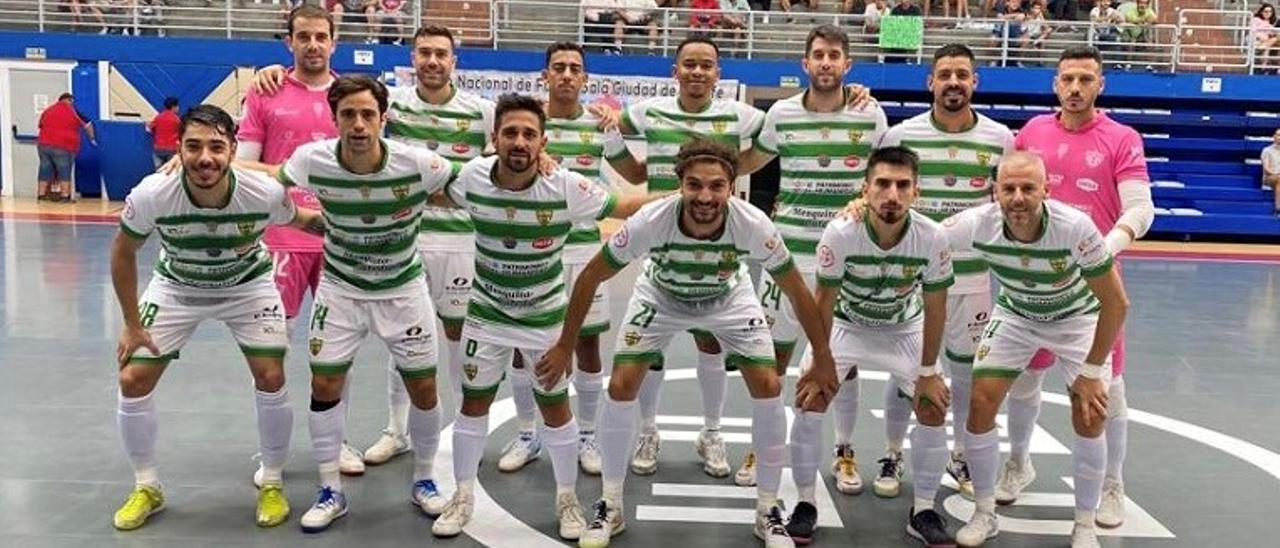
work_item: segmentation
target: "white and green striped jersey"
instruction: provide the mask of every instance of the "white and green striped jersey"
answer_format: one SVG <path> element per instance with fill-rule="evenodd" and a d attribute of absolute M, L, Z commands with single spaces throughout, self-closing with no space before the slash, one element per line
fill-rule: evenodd
<path fill-rule="evenodd" d="M 997 202 L 960 212 L 944 221 L 953 251 L 975 250 L 990 267 L 1002 288 L 995 305 L 1032 321 L 1051 322 L 1071 317 L 1098 313 L 1100 304 L 1084 279 L 1105 275 L 1112 267 L 1112 257 L 1101 234 L 1087 215 L 1061 202 L 1045 199 L 1042 208 L 1042 234 L 1036 242 L 1024 243 L 1010 239 L 1006 231 L 1002 210 Z"/>
<path fill-rule="evenodd" d="M 518 191 L 504 189 L 494 184 L 492 178 L 498 157 L 477 158 L 463 166 L 456 181 L 447 186 L 449 198 L 469 212 L 476 228 L 475 274 L 467 314 L 468 337 L 500 345 L 542 348 L 551 344 L 561 329 L 567 305 L 562 249 L 574 223 L 605 218 L 616 205 L 616 198 L 582 175 L 559 169 L 549 176 L 539 175 L 529 188 Z"/>
<path fill-rule="evenodd" d="M 680 302 L 695 303 L 714 300 L 726 296 L 740 283 L 750 283 L 745 260 L 757 261 L 773 276 L 794 268 L 794 262 L 777 229 L 766 214 L 747 202 L 734 197 L 729 200 L 725 210 L 725 224 L 720 234 L 711 240 L 690 237 L 679 227 L 683 205 L 681 196 L 674 195 L 648 204 L 627 220 L 619 231 L 604 245 L 603 254 L 607 262 L 616 269 L 647 255 L 644 275 L 662 292 Z"/>
<path fill-rule="evenodd" d="M 930 110 L 904 121 L 889 129 L 880 142 L 880 146 L 905 146 L 918 153 L 920 196 L 912 207 L 938 222 L 961 211 L 992 202 L 993 169 L 1005 154 L 1014 150 L 1014 136 L 1007 126 L 974 111 L 975 123 L 963 131 L 952 133 L 937 127 Z M 957 253 L 952 257 L 957 280 L 950 294 L 984 293 L 990 290 L 986 265 L 972 253 Z"/>
<path fill-rule="evenodd" d="M 640 102 L 628 107 L 624 113 L 624 125 L 628 125 L 644 137 L 646 144 L 646 159 L 649 193 L 677 190 L 680 185 L 674 171 L 676 155 L 682 145 L 695 138 L 705 138 L 719 141 L 737 150 L 747 150 L 762 127 L 764 115 L 760 110 L 739 101 L 714 99 L 700 112 L 686 112 L 678 105 L 678 97 L 659 97 Z"/>
<path fill-rule="evenodd" d="M 606 191 L 609 187 L 602 173 L 603 163 L 630 155 L 624 144 L 620 150 L 606 150 L 606 133 L 599 129 L 600 119 L 584 108 L 573 118 L 547 118 L 545 128 L 547 140 L 545 152 L 560 163 L 561 167 L 584 176 L 600 185 Z M 598 224 L 594 220 L 581 223 L 576 223 L 564 245 L 564 260 L 571 264 L 584 264 L 592 258 L 601 245 L 601 235 Z M 621 143 L 620 137 L 616 142 Z"/>
<path fill-rule="evenodd" d="M 821 285 L 839 288 L 833 320 L 843 327 L 898 325 L 921 321 L 923 317 L 922 291 L 931 292 L 948 288 L 954 283 L 949 239 L 942 226 L 915 211 L 909 211 L 902 237 L 892 249 L 884 250 L 877 243 L 877 236 L 868 214 L 861 222 L 845 217 L 835 219 L 827 226 L 818 246 L 818 280 Z"/>
<path fill-rule="evenodd" d="M 444 103 L 439 105 L 428 103 L 420 97 L 414 85 L 396 86 L 391 90 L 387 127 L 388 134 L 392 139 L 424 146 L 449 160 L 460 164 L 481 155 L 491 140 L 494 123 L 494 102 L 454 87 L 453 95 Z M 422 215 L 419 247 L 424 250 L 470 251 L 473 244 L 473 226 L 465 211 L 428 205 Z"/>
<path fill-rule="evenodd" d="M 873 103 L 861 109 L 846 108 L 838 112 L 824 113 L 808 111 L 803 104 L 807 91 L 773 103 L 755 144 L 762 150 L 780 157 L 780 185 L 773 217 L 790 251 L 795 254 L 798 268 L 806 275 L 815 271 L 814 253 L 825 227 L 860 191 L 865 175 L 867 161 L 874 146 L 888 127 L 886 115 L 878 104 Z"/>
<path fill-rule="evenodd" d="M 196 205 L 184 180 L 184 171 L 168 175 L 156 173 L 145 178 L 128 195 L 119 226 L 126 235 L 145 240 L 154 230 L 160 233 L 161 251 L 154 268 L 157 275 L 182 285 L 203 289 L 231 288 L 271 274 L 272 259 L 260 243 L 267 225 L 291 223 L 296 215 L 296 208 L 286 195 L 285 188 L 264 174 L 232 168 L 229 173 L 230 189 L 227 204 L 219 208 L 204 208 Z"/>
<path fill-rule="evenodd" d="M 304 144 L 298 148 L 279 171 L 280 181 L 312 189 L 318 198 L 327 226 L 324 244 L 324 274 L 355 298 L 388 298 L 388 292 L 408 287 L 410 283 L 422 279 L 422 266 L 415 246 L 419 225 L 428 196 L 443 189 L 454 173 L 453 163 L 426 149 L 392 141 L 382 141 L 383 155 L 381 166 L 372 174 L 354 174 L 340 162 L 341 148 L 338 138 Z"/>

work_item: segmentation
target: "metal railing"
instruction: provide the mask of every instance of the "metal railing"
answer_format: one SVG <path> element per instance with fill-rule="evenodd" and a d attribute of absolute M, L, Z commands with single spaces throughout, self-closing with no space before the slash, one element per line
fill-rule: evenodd
<path fill-rule="evenodd" d="M 558 40 L 576 40 L 594 50 L 609 53 L 671 55 L 682 39 L 697 34 L 715 38 L 726 56 L 752 59 L 797 57 L 803 49 L 805 37 L 814 23 L 834 23 L 849 33 L 851 54 L 861 61 L 925 63 L 936 47 L 957 41 L 971 46 L 981 64 L 1000 66 L 1050 66 L 1064 47 L 1089 43 L 1102 49 L 1109 65 L 1167 72 L 1182 70 L 1251 73 L 1276 61 L 1254 55 L 1254 33 L 1249 24 L 1252 14 L 1237 7 L 1219 10 L 1180 10 L 1177 25 L 1152 25 L 1140 33 L 1133 27 L 1100 28 L 1087 21 L 1042 21 L 1040 35 L 1010 35 L 1011 26 L 998 19 L 927 17 L 922 48 L 911 52 L 881 50 L 874 29 L 867 29 L 863 16 L 818 12 L 752 12 L 710 13 L 702 10 L 662 8 L 651 12 L 651 23 L 638 22 L 605 25 L 589 20 L 580 0 L 412 0 L 397 14 L 347 14 L 339 20 L 338 36 L 341 41 L 396 43 L 410 36 L 423 23 L 441 24 L 454 30 L 464 46 L 537 51 Z M 0 29 L 172 36 L 271 39 L 283 35 L 287 2 L 272 3 L 247 0 L 171 0 L 163 7 L 138 6 L 114 11 L 83 2 L 77 13 L 66 0 L 0 0 Z"/>

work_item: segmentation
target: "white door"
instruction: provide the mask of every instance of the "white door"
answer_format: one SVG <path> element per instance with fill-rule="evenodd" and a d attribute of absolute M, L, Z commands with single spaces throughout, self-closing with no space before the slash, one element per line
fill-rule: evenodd
<path fill-rule="evenodd" d="M 0 91 L 4 96 L 0 108 L 0 122 L 3 128 L 3 139 L 0 144 L 4 151 L 0 175 L 3 180 L 3 195 L 30 198 L 35 197 L 39 164 L 35 140 L 38 130 L 38 119 L 45 106 L 54 103 L 60 95 L 70 90 L 70 72 L 74 65 L 66 63 L 49 63 L 19 62 L 15 63 L 0 63 Z"/>

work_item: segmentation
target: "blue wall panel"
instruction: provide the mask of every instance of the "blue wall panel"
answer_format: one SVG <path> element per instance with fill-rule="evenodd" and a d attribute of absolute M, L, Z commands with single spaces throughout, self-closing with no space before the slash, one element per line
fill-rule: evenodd
<path fill-rule="evenodd" d="M 181 65 L 150 63 L 124 62 L 113 63 L 113 67 L 121 73 L 152 106 L 159 110 L 163 108 L 164 99 L 169 96 L 177 97 L 182 110 L 201 103 L 235 68 L 230 65 Z"/>
<path fill-rule="evenodd" d="M 75 98 L 76 109 L 91 120 L 98 120 L 101 115 L 99 107 L 99 71 L 96 62 L 80 63 L 72 72 L 72 82 L 71 91 Z M 100 158 L 99 150 L 90 142 L 82 130 L 80 151 L 76 161 L 76 191 L 85 197 L 97 197 L 101 195 Z M 99 123 L 95 122 L 95 131 Z M 100 143 L 102 135 L 98 135 Z"/>

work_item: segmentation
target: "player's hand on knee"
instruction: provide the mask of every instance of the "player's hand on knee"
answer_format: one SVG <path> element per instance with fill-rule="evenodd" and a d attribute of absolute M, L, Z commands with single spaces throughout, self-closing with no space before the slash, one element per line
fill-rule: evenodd
<path fill-rule="evenodd" d="M 263 68 L 256 72 L 251 85 L 254 90 L 259 93 L 268 96 L 273 96 L 280 91 L 283 87 L 287 73 L 286 69 L 282 65 L 274 64 Z"/>
<path fill-rule="evenodd" d="M 117 355 L 118 364 L 121 369 L 126 365 L 134 352 L 141 348 L 145 348 L 157 357 L 161 354 L 147 330 L 141 327 L 135 328 L 125 327 L 118 342 Z"/>
<path fill-rule="evenodd" d="M 566 376 L 572 353 L 572 348 L 564 348 L 558 343 L 542 356 L 534 368 L 534 373 L 539 384 L 546 390 L 551 390 Z"/>
<path fill-rule="evenodd" d="M 819 412 L 825 411 L 828 402 L 833 399 L 839 388 L 839 382 L 834 361 L 829 352 L 821 352 L 813 356 L 811 365 L 801 377 L 797 383 L 796 405 L 803 410 Z"/>
<path fill-rule="evenodd" d="M 919 377 L 916 382 L 915 393 L 915 405 L 918 410 L 928 406 L 932 406 L 945 416 L 946 412 L 950 405 L 950 392 L 940 374 Z"/>
<path fill-rule="evenodd" d="M 1090 424 L 1105 419 L 1108 399 L 1107 386 L 1101 379 L 1090 378 L 1083 376 L 1078 376 L 1072 385 L 1071 391 L 1074 397 L 1079 399 L 1082 416 L 1085 422 Z"/>

